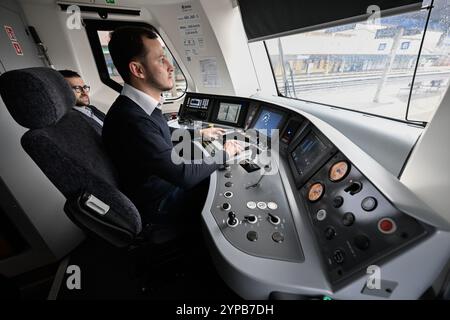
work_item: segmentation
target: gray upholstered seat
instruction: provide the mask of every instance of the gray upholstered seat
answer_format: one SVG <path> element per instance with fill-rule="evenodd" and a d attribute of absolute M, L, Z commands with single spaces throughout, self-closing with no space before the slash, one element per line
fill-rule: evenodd
<path fill-rule="evenodd" d="M 0 93 L 7 108 L 17 123 L 30 129 L 23 136 L 21 140 L 22 146 L 43 172 L 66 198 L 65 212 L 77 225 L 117 246 L 121 247 L 131 244 L 142 230 L 140 215 L 131 201 L 120 191 L 116 172 L 103 147 L 100 133 L 96 127 L 91 125 L 79 112 L 72 110 L 75 100 L 74 94 L 65 80 L 57 71 L 47 68 L 30 68 L 8 71 L 0 76 Z M 110 207 L 106 214 L 86 204 L 87 198 L 91 195 Z"/>

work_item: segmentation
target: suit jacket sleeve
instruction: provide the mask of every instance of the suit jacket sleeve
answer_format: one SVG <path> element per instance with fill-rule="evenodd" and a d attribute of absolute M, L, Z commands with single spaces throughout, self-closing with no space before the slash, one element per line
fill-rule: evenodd
<path fill-rule="evenodd" d="M 200 164 L 182 163 L 182 159 L 176 153 L 172 154 L 173 145 L 165 139 L 160 127 L 155 123 L 147 119 L 143 119 L 136 123 L 130 124 L 127 132 L 130 132 L 129 143 L 134 145 L 133 149 L 135 153 L 134 158 L 138 161 L 137 165 L 149 172 L 155 172 L 160 177 L 171 183 L 184 189 L 190 189 L 207 177 L 218 168 L 218 164 L 204 161 Z M 174 162 L 172 157 L 179 161 Z"/>

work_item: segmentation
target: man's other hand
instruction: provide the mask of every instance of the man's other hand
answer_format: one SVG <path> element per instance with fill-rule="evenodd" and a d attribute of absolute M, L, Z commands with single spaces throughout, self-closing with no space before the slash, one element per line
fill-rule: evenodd
<path fill-rule="evenodd" d="M 241 143 L 239 141 L 235 140 L 227 140 L 224 145 L 224 149 L 227 153 L 230 158 L 241 153 L 243 149 L 243 147 Z"/>

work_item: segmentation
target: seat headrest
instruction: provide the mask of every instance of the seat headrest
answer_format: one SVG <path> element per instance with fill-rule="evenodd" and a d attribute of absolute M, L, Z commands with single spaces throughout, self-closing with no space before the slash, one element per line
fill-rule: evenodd
<path fill-rule="evenodd" d="M 0 93 L 8 110 L 17 123 L 25 127 L 32 129 L 42 128 L 57 123 L 75 104 L 75 96 L 69 85 L 62 75 L 57 71 L 49 68 L 39 67 L 8 71 L 0 76 Z"/>

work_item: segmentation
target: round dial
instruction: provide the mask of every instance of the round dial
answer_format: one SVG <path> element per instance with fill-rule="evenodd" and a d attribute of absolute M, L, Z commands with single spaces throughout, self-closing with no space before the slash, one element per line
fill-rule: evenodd
<path fill-rule="evenodd" d="M 324 186 L 320 183 L 314 183 L 310 188 L 308 194 L 308 200 L 312 202 L 318 201 L 322 196 L 324 192 Z"/>
<path fill-rule="evenodd" d="M 332 166 L 329 172 L 329 179 L 334 182 L 336 182 L 342 180 L 348 173 L 350 168 L 349 164 L 345 161 L 339 161 Z"/>

